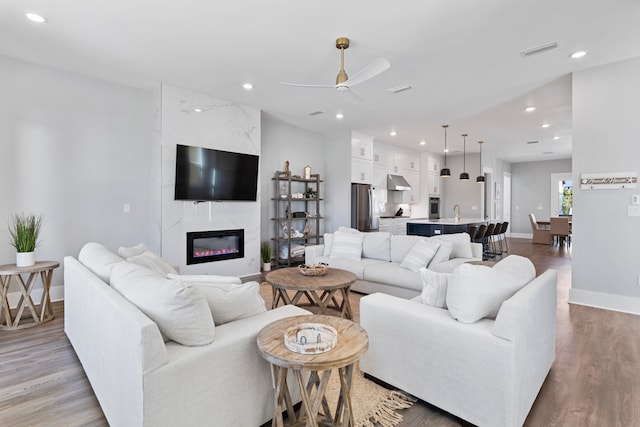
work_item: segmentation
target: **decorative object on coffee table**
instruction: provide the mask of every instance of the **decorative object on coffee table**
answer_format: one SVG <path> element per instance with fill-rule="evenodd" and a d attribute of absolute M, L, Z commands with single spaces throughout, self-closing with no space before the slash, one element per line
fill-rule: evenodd
<path fill-rule="evenodd" d="M 59 262 L 47 261 L 42 261 L 28 267 L 19 267 L 10 264 L 0 266 L 0 288 L 1 292 L 0 309 L 0 329 L 7 330 L 19 329 L 32 327 L 51 320 L 54 318 L 50 297 L 50 287 L 53 270 L 59 266 Z M 16 284 L 21 294 L 14 315 L 8 301 L 8 292 L 12 282 Z M 43 290 L 38 310 L 31 297 L 37 276 L 41 278 Z M 20 324 L 25 308 L 29 309 L 33 322 Z M 22 277 L 24 273 L 29 275 L 26 284 Z"/>
<path fill-rule="evenodd" d="M 353 318 L 352 311 L 349 300 L 350 286 L 355 282 L 356 277 L 353 273 L 343 270 L 332 268 L 327 269 L 326 274 L 318 276 L 303 275 L 297 267 L 291 267 L 276 270 L 267 274 L 265 278 L 266 283 L 272 286 L 272 308 L 276 308 L 281 300 L 286 304 L 292 304 L 300 306 L 306 306 L 319 307 L 321 314 L 330 314 L 330 310 L 337 310 L 340 316 L 349 319 Z M 288 290 L 295 291 L 293 298 L 289 298 Z M 309 304 L 303 304 L 301 300 L 303 295 Z"/>
<path fill-rule="evenodd" d="M 37 245 L 42 222 L 42 215 L 37 215 L 20 213 L 14 214 L 9 225 L 9 231 L 11 238 L 11 245 L 17 250 L 16 259 L 16 267 L 27 267 L 35 265 L 35 257 L 34 252 Z"/>
<path fill-rule="evenodd" d="M 338 337 L 337 331 L 332 326 L 319 323 L 303 323 L 288 328 L 285 332 L 284 337 L 284 343 L 286 348 L 294 352 L 304 354 L 316 354 L 325 352 L 331 350 L 337 345 Z"/>
<path fill-rule="evenodd" d="M 325 275 L 328 269 L 328 265 L 324 264 L 303 264 L 298 266 L 298 270 L 299 270 L 301 274 L 308 276 L 320 276 Z"/>
<path fill-rule="evenodd" d="M 365 330 L 354 322 L 332 316 L 318 315 L 290 317 L 276 321 L 268 325 L 259 332 L 257 339 L 258 348 L 264 359 L 271 363 L 274 395 L 274 417 L 272 425 L 280 427 L 284 425 L 282 412 L 286 409 L 290 422 L 302 421 L 306 416 L 306 426 L 330 425 L 339 426 L 354 426 L 354 421 L 351 400 L 351 390 L 354 365 L 368 349 L 368 336 Z M 306 323 L 323 324 L 334 328 L 338 335 L 337 345 L 330 351 L 314 354 L 301 354 L 288 350 L 284 343 L 284 334 L 288 329 Z M 325 393 L 333 369 L 337 369 L 340 380 L 340 390 L 336 409 L 329 407 Z M 287 372 L 292 370 L 302 397 L 302 404 L 300 414 L 294 411 L 287 381 Z M 302 371 L 310 371 L 309 379 L 306 383 Z"/>

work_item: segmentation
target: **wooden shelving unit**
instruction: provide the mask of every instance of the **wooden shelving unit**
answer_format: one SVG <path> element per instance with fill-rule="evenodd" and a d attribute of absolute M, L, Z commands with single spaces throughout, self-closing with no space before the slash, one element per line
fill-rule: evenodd
<path fill-rule="evenodd" d="M 320 227 L 322 218 L 321 211 L 321 185 L 322 181 L 319 174 L 314 174 L 308 179 L 292 176 L 291 172 L 283 171 L 277 171 L 272 179 L 274 183 L 274 197 L 270 200 L 274 201 L 275 209 L 275 216 L 270 219 L 274 222 L 274 254 L 275 268 L 294 266 L 304 262 L 304 253 L 297 255 L 295 249 L 310 244 L 320 244 Z M 310 192 L 316 192 L 314 197 L 293 197 L 297 195 L 308 196 Z M 294 212 L 303 212 L 306 216 L 294 217 Z M 282 256 L 282 248 L 286 249 L 286 257 Z M 294 231 L 298 231 L 302 235 L 297 235 Z M 291 257 L 292 249 L 295 256 Z"/>

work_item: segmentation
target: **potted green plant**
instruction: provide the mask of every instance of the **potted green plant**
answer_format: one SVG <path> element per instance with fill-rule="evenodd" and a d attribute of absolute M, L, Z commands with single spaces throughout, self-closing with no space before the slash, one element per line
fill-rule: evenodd
<path fill-rule="evenodd" d="M 35 257 L 34 253 L 35 249 L 38 244 L 38 240 L 42 223 L 42 215 L 38 215 L 19 213 L 21 214 L 14 214 L 9 225 L 9 231 L 11 239 L 10 242 L 17 252 L 16 257 L 16 265 L 19 267 L 25 267 L 35 265 Z"/>
<path fill-rule="evenodd" d="M 261 255 L 263 262 L 263 271 L 266 272 L 271 270 L 271 265 L 272 249 L 271 244 L 270 242 L 265 240 L 261 242 Z"/>

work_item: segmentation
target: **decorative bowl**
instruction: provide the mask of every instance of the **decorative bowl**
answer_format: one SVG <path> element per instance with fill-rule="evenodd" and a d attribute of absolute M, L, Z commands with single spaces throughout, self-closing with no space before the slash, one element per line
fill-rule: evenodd
<path fill-rule="evenodd" d="M 328 269 L 328 265 L 324 264 L 303 264 L 298 266 L 298 271 L 304 275 L 311 276 L 320 276 L 326 274 Z"/>
<path fill-rule="evenodd" d="M 286 348 L 291 351 L 302 354 L 317 354 L 329 351 L 337 345 L 338 335 L 336 330 L 331 326 L 318 323 L 303 323 L 287 329 L 284 334 L 284 343 Z"/>

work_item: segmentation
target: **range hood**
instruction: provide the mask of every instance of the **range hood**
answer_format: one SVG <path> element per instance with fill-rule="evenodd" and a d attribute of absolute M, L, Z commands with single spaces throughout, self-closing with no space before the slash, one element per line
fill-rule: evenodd
<path fill-rule="evenodd" d="M 407 191 L 411 190 L 411 186 L 406 180 L 403 176 L 397 175 L 387 174 L 387 190 L 396 191 Z"/>

